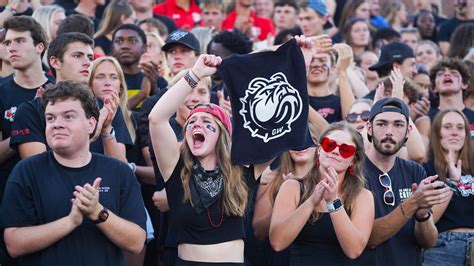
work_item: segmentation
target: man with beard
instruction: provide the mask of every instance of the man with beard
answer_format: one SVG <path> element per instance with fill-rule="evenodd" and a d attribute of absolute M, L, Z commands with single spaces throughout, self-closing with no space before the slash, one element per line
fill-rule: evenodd
<path fill-rule="evenodd" d="M 367 246 L 374 250 L 367 250 L 366 254 L 375 255 L 373 265 L 421 265 L 421 248 L 431 248 L 436 242 L 438 232 L 431 217 L 431 206 L 447 201 L 450 193 L 449 188 L 445 187 L 443 182 L 437 181 L 437 176 L 426 177 L 426 173 L 422 167 L 414 162 L 405 160 L 396 156 L 398 152 L 405 142 L 411 130 L 409 123 L 409 111 L 407 105 L 401 100 L 397 98 L 385 98 L 376 102 L 372 108 L 369 121 L 367 125 L 368 129 L 367 136 L 373 145 L 366 153 L 367 157 L 364 162 L 365 176 L 367 180 L 367 186 L 374 194 L 376 218 L 372 232 Z"/>
<path fill-rule="evenodd" d="M 154 94 L 156 90 L 167 87 L 166 81 L 158 75 L 158 66 L 150 60 L 146 60 L 140 61 L 140 57 L 146 50 L 146 36 L 142 29 L 138 26 L 133 24 L 123 24 L 116 29 L 112 36 L 112 54 L 117 59 L 121 66 L 124 74 L 128 90 L 128 105 L 131 110 L 139 109 L 143 100 L 149 96 Z"/>

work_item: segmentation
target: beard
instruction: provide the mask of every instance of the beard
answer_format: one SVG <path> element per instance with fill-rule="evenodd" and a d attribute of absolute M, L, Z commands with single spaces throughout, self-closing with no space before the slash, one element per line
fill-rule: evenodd
<path fill-rule="evenodd" d="M 406 132 L 405 135 L 403 139 L 397 142 L 396 140 L 390 137 L 382 138 L 384 139 L 379 139 L 372 137 L 375 149 L 379 152 L 384 155 L 389 156 L 396 154 L 402 147 L 406 141 Z M 373 136 L 374 136 L 373 133 L 372 131 L 372 136 Z M 387 145 L 390 144 L 392 145 Z"/>

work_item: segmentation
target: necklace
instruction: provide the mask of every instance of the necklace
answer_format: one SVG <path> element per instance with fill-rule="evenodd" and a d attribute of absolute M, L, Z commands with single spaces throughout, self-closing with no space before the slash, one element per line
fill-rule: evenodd
<path fill-rule="evenodd" d="M 207 214 L 209 222 L 214 228 L 219 228 L 222 224 L 224 217 L 224 208 L 223 199 L 221 202 L 221 215 L 220 220 L 217 225 L 213 223 L 210 213 L 210 208 L 207 208 Z"/>

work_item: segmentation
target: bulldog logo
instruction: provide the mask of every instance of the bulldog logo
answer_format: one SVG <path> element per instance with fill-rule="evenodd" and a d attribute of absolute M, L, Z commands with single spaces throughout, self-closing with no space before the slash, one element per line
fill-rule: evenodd
<path fill-rule="evenodd" d="M 300 94 L 292 85 L 288 83 L 286 76 L 283 73 L 279 72 L 274 74 L 268 79 L 260 77 L 254 78 L 249 84 L 244 97 L 240 99 L 243 108 L 238 112 L 244 119 L 244 127 L 251 132 L 251 136 L 260 138 L 266 143 L 269 141 L 280 137 L 291 131 L 291 124 L 298 119 L 302 112 L 303 104 Z"/>

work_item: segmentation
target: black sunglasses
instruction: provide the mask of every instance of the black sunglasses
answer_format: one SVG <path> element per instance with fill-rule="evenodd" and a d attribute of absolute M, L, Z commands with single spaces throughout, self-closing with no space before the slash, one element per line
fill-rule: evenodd
<path fill-rule="evenodd" d="M 384 173 L 385 174 L 379 175 L 379 181 L 381 185 L 385 188 L 385 191 L 383 197 L 384 203 L 391 206 L 395 206 L 395 196 L 393 191 L 390 177 L 388 174 Z"/>
<path fill-rule="evenodd" d="M 369 120 L 370 116 L 370 111 L 364 111 L 361 113 L 349 113 L 346 117 L 346 121 L 350 123 L 354 123 L 357 119 L 360 116 L 363 121 L 366 122 Z"/>

